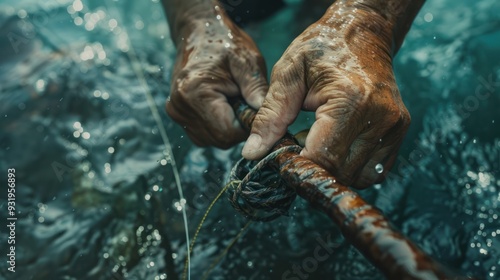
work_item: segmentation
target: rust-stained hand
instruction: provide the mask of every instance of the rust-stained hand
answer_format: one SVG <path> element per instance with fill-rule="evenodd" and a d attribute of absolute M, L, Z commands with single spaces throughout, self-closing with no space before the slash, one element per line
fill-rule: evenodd
<path fill-rule="evenodd" d="M 248 104 L 255 108 L 260 107 L 268 88 L 265 63 L 258 49 L 250 37 L 230 21 L 223 11 L 220 9 L 209 17 L 203 17 L 191 20 L 187 31 L 179 35 L 177 48 L 178 52 L 172 79 L 171 95 L 166 105 L 167 112 L 176 122 L 180 123 L 194 143 L 200 146 L 212 145 L 221 148 L 228 148 L 233 145 L 244 140 L 248 135 L 246 131 L 242 129 L 235 117 L 233 110 L 227 101 L 227 97 L 237 97 L 242 96 Z"/>
<path fill-rule="evenodd" d="M 410 116 L 401 99 L 395 80 L 392 68 L 392 24 L 383 16 L 367 9 L 347 8 L 336 2 L 319 21 L 312 25 L 294 40 L 273 68 L 270 87 L 266 98 L 253 123 L 252 131 L 243 151 L 243 156 L 249 159 L 258 159 L 265 155 L 276 141 L 282 137 L 301 109 L 316 112 L 316 120 L 312 126 L 306 140 L 305 147 L 301 154 L 321 165 L 344 184 L 359 188 L 364 188 L 381 181 L 395 160 L 399 148 L 410 122 Z"/>

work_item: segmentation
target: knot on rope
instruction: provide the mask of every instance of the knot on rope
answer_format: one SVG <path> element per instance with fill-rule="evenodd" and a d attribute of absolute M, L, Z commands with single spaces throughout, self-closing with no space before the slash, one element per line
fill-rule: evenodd
<path fill-rule="evenodd" d="M 297 145 L 291 145 L 279 149 L 271 153 L 260 161 L 250 161 L 243 158 L 238 161 L 231 171 L 229 181 L 230 202 L 235 209 L 251 220 L 260 221 L 270 221 L 288 213 L 288 210 L 296 196 L 295 190 L 287 186 L 280 175 L 268 164 L 273 160 L 281 153 L 291 151 L 298 153 L 303 149 Z"/>

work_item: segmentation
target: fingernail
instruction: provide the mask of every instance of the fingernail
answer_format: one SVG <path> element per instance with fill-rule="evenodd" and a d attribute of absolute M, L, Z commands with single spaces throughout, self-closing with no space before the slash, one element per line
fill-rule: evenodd
<path fill-rule="evenodd" d="M 242 153 L 243 157 L 247 158 L 254 159 L 255 155 L 260 151 L 261 147 L 262 139 L 260 135 L 256 134 L 251 134 L 248 139 L 243 148 Z"/>

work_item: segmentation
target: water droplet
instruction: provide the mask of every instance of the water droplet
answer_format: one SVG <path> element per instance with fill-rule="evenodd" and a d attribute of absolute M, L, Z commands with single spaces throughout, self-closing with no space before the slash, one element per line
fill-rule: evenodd
<path fill-rule="evenodd" d="M 144 28 L 144 22 L 140 20 L 136 21 L 135 25 L 136 29 L 141 30 Z"/>
<path fill-rule="evenodd" d="M 81 1 L 77 0 L 78 1 L 74 1 L 72 6 L 74 11 L 78 12 L 81 11 L 82 11 L 83 7 L 83 3 Z"/>
<path fill-rule="evenodd" d="M 36 88 L 39 93 L 45 90 L 46 83 L 45 82 L 43 79 L 39 79 L 39 81 L 38 79 L 35 85 Z"/>
<path fill-rule="evenodd" d="M 175 202 L 174 204 L 174 208 L 175 206 L 176 210 L 180 212 L 181 210 L 182 212 L 185 203 L 182 203 L 182 201 L 180 202 Z"/>
<path fill-rule="evenodd" d="M 79 26 L 83 24 L 83 19 L 80 17 L 76 17 L 74 20 L 75 25 Z"/>
<path fill-rule="evenodd" d="M 105 163 L 104 165 L 105 171 L 105 173 L 110 173 L 111 171 L 111 167 L 109 163 Z"/>
<path fill-rule="evenodd" d="M 108 21 L 108 25 L 110 28 L 112 30 L 117 27 L 118 24 L 116 19 L 111 19 Z"/>
<path fill-rule="evenodd" d="M 27 12 L 23 9 L 22 9 L 20 10 L 19 10 L 17 14 L 19 18 L 23 19 L 24 18 L 27 16 Z"/>
<path fill-rule="evenodd" d="M 383 165 L 379 163 L 379 165 L 378 163 L 375 167 L 376 172 L 380 174 L 384 171 Z"/>
<path fill-rule="evenodd" d="M 433 16 L 432 13 L 426 13 L 424 16 L 424 20 L 427 22 L 431 22 L 433 20 Z"/>

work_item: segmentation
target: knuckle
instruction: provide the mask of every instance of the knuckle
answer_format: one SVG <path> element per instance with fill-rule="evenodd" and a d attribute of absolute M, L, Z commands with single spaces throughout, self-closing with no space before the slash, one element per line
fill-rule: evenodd
<path fill-rule="evenodd" d="M 172 93 L 165 103 L 165 109 L 168 115 L 172 118 L 174 118 L 174 114 L 175 116 L 177 114 L 175 106 L 175 99 Z"/>
<path fill-rule="evenodd" d="M 166 111 L 169 117 L 176 122 L 180 124 L 184 124 L 184 119 L 181 114 L 179 114 L 176 109 L 171 107 L 173 106 L 167 106 L 166 109 Z"/>
<path fill-rule="evenodd" d="M 406 129 L 411 123 L 411 116 L 409 112 L 405 106 L 402 110 L 402 115 L 403 125 Z"/>
<path fill-rule="evenodd" d="M 271 79 L 276 78 L 278 78 L 289 75 L 293 72 L 293 70 L 303 65 L 302 60 L 302 55 L 299 53 L 292 54 L 286 53 L 281 57 L 273 67 L 271 74 Z"/>
<path fill-rule="evenodd" d="M 391 101 L 386 101 L 379 103 L 377 107 L 378 107 L 374 113 L 383 117 L 385 125 L 389 127 L 399 126 L 403 127 L 409 125 L 409 114 L 405 108 L 401 108 L 394 100 L 389 100 Z"/>

